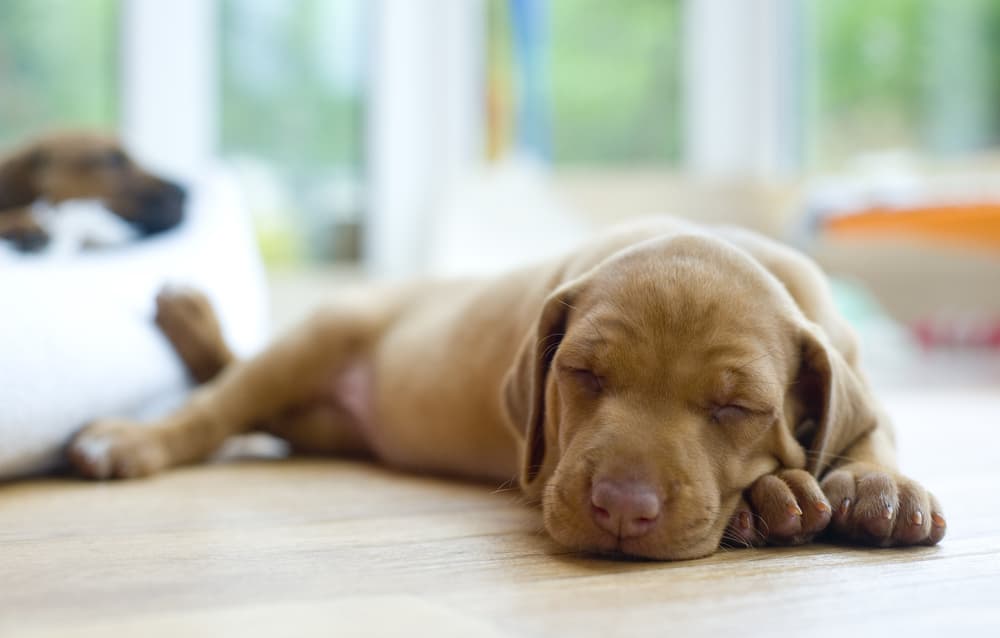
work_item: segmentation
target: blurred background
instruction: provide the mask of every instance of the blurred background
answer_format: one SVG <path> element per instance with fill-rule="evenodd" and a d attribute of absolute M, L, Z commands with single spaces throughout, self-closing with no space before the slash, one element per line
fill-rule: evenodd
<path fill-rule="evenodd" d="M 814 256 L 834 276 L 838 300 L 860 330 L 884 379 L 917 374 L 911 358 L 962 354 L 964 377 L 946 364 L 930 366 L 934 380 L 1000 381 L 1000 3 L 993 0 L 618 0 L 3 0 L 0 4 L 0 148 L 53 128 L 86 127 L 118 132 L 141 162 L 199 188 L 219 178 L 235 185 L 232 204 L 249 220 L 270 282 L 271 308 L 279 327 L 328 290 L 318 281 L 491 271 L 564 248 L 607 225 L 641 215 L 667 212 L 703 221 L 739 223 L 791 242 Z"/>

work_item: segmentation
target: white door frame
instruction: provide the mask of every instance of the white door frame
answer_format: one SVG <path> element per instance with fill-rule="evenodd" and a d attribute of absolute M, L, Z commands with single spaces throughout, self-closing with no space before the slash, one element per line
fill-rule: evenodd
<path fill-rule="evenodd" d="M 161 172 L 190 182 L 198 177 L 211 162 L 218 148 L 218 59 L 217 2 L 204 0 L 124 0 L 121 27 L 121 134 L 130 149 L 143 162 Z"/>
<path fill-rule="evenodd" d="M 426 266 L 427 231 L 434 218 L 434 208 L 442 194 L 470 166 L 482 158 L 483 93 L 482 89 L 483 53 L 486 28 L 483 0 L 437 0 L 428 3 L 409 0 L 373 0 L 371 8 L 370 70 L 367 121 L 367 199 L 364 252 L 369 273 L 381 277 L 402 277 L 422 271 Z"/>

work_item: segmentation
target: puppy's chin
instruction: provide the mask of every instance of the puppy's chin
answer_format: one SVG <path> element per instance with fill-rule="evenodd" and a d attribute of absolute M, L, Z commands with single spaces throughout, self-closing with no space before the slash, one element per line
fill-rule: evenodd
<path fill-rule="evenodd" d="M 722 531 L 709 530 L 695 538 L 673 541 L 655 533 L 639 538 L 619 539 L 599 529 L 572 528 L 562 524 L 551 525 L 546 514 L 546 528 L 551 537 L 559 544 L 575 551 L 597 554 L 613 558 L 633 558 L 670 561 L 677 560 L 688 560 L 709 556 L 717 550 L 722 537 Z"/>
<path fill-rule="evenodd" d="M 729 518 L 716 516 L 694 520 L 673 520 L 671 524 L 662 524 L 640 537 L 620 539 L 597 526 L 591 517 L 589 498 L 572 498 L 565 496 L 556 484 L 550 483 L 543 496 L 542 503 L 544 524 L 547 532 L 557 543 L 571 550 L 619 558 L 628 557 L 655 560 L 684 560 L 705 557 L 715 552 L 719 546 Z"/>

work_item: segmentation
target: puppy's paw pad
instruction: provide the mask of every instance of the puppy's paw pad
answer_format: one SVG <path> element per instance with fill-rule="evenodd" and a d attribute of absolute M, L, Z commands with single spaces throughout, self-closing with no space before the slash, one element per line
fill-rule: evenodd
<path fill-rule="evenodd" d="M 823 481 L 822 487 L 835 509 L 829 533 L 835 538 L 868 545 L 887 546 L 933 545 L 940 541 L 946 530 L 946 523 L 940 506 L 935 497 L 918 483 L 908 478 L 868 464 L 855 463 L 831 472 Z"/>
<path fill-rule="evenodd" d="M 101 421 L 86 427 L 74 437 L 69 446 L 67 454 L 70 462 L 82 476 L 95 479 L 136 478 L 152 474 L 166 466 L 167 458 L 165 451 L 152 434 L 141 426 L 123 421 Z"/>

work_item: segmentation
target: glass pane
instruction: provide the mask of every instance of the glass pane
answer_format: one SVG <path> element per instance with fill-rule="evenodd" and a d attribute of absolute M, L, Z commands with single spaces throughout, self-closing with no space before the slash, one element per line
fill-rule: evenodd
<path fill-rule="evenodd" d="M 597 165 L 674 163 L 679 159 L 681 144 L 680 91 L 681 7 L 680 0 L 627 0 L 611 3 L 601 0 L 491 0 L 489 7 L 488 82 L 487 93 L 490 129 L 487 137 L 490 156 L 500 155 L 513 139 L 559 164 Z"/>
<path fill-rule="evenodd" d="M 3 0 L 0 4 L 0 147 L 21 141 L 27 136 L 55 127 L 85 126 L 111 129 L 116 127 L 118 100 L 118 40 L 119 2 L 115 0 Z"/>
<path fill-rule="evenodd" d="M 221 14 L 222 80 L 222 152 L 242 169 L 261 232 L 266 257 L 272 262 L 313 258 L 355 258 L 362 200 L 364 78 L 363 53 L 366 20 L 364 0 L 223 0 Z"/>
<path fill-rule="evenodd" d="M 1000 3 L 990 0 L 840 0 L 836 2 L 809 0 L 805 2 L 806 84 L 806 153 L 812 165 L 834 165 L 862 152 L 905 150 L 941 154 L 979 150 L 1000 143 Z"/>

